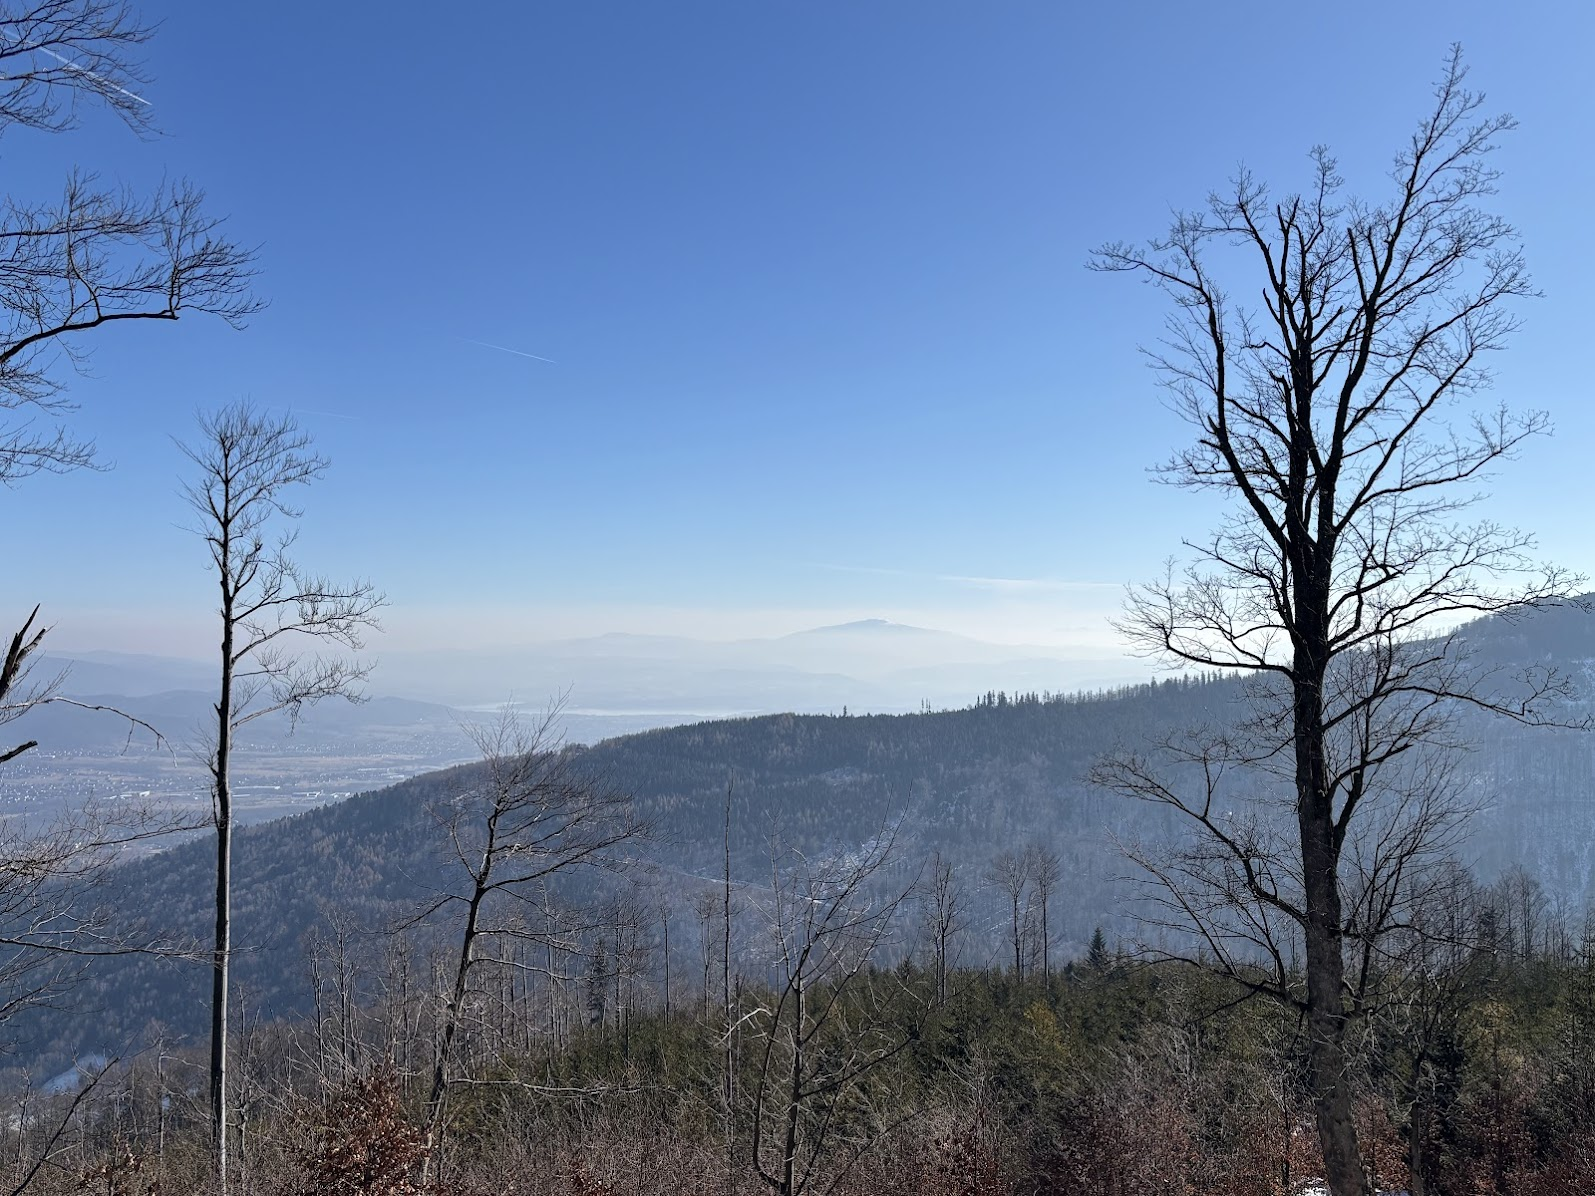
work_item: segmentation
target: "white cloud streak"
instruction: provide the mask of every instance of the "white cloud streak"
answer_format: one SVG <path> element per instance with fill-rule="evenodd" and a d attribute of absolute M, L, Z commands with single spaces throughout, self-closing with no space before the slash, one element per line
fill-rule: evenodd
<path fill-rule="evenodd" d="M 109 83 L 104 78 L 96 73 L 85 68 L 53 50 L 39 45 L 37 49 L 60 62 L 70 69 L 102 83 Z M 151 106 L 151 101 L 118 85 L 108 84 L 112 89 L 119 93 L 128 97 L 145 106 Z"/>
<path fill-rule="evenodd" d="M 535 354 L 504 346 L 471 338 L 457 337 L 467 343 L 522 357 L 540 361 L 551 364 L 558 364 L 554 360 Z"/>

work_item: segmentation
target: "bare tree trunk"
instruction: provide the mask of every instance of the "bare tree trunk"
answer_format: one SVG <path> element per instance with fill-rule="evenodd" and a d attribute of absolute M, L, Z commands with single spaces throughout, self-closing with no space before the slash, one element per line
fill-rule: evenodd
<path fill-rule="evenodd" d="M 547 995 L 547 1012 L 550 1049 L 550 1060 L 559 1047 L 559 1033 L 556 1004 L 556 990 L 554 970 L 554 949 L 551 932 L 546 947 L 546 957 L 548 988 Z"/>
<path fill-rule="evenodd" d="M 1022 981 L 1024 977 L 1022 950 L 1022 928 L 1019 897 L 1016 893 L 1011 899 L 1011 930 L 1014 965 L 1014 972 L 1016 979 Z"/>
<path fill-rule="evenodd" d="M 961 925 L 962 899 L 951 864 L 936 851 L 929 862 L 929 880 L 924 891 L 931 918 L 933 958 L 937 1004 L 945 1004 L 948 996 L 947 985 L 951 938 Z"/>
<path fill-rule="evenodd" d="M 1408 1186 L 1409 1196 L 1429 1196 L 1428 1173 L 1429 1169 L 1428 1146 L 1431 1113 L 1427 1102 L 1420 1099 L 1411 1110 L 1408 1140 L 1408 1167 L 1409 1175 Z"/>
<path fill-rule="evenodd" d="M 724 1027 L 723 1122 L 726 1167 L 725 1190 L 728 1196 L 735 1192 L 734 1078 L 735 1074 L 734 1023 L 731 989 L 731 895 L 730 838 L 732 785 L 728 782 L 724 811 L 723 844 L 724 867 L 723 878 L 723 946 L 722 957 L 723 1023 Z"/>
<path fill-rule="evenodd" d="M 795 980 L 793 989 L 794 1011 L 790 1036 L 792 1053 L 781 1179 L 778 1189 L 779 1196 L 793 1196 L 800 1120 L 803 1103 L 805 1016 L 804 1001 L 804 981 L 799 975 Z"/>
<path fill-rule="evenodd" d="M 1336 1196 L 1373 1196 L 1358 1143 L 1345 1050 L 1346 1025 L 1339 860 L 1340 849 L 1327 770 L 1322 686 L 1329 634 L 1326 618 L 1328 584 L 1326 575 L 1317 594 L 1309 578 L 1298 587 L 1297 604 L 1302 631 L 1295 657 L 1294 712 L 1297 800 L 1306 917 L 1304 921 L 1309 1065 L 1316 1125 L 1328 1183 Z"/>
<path fill-rule="evenodd" d="M 947 997 L 947 936 L 942 930 L 938 929 L 935 942 L 935 980 L 938 1006 L 945 1005 Z"/>
<path fill-rule="evenodd" d="M 226 1196 L 228 1185 L 228 1128 L 227 1075 L 228 996 L 230 961 L 230 877 L 232 834 L 230 777 L 230 755 L 233 721 L 232 698 L 234 661 L 234 608 L 230 577 L 224 569 L 220 581 L 222 600 L 221 683 L 215 710 L 217 718 L 217 744 L 213 768 L 214 810 L 217 832 L 217 854 L 211 1016 L 210 1086 L 211 1124 L 214 1146 L 214 1168 L 220 1196 Z M 230 534 L 222 531 L 221 560 L 230 559 Z"/>
<path fill-rule="evenodd" d="M 219 1191 L 224 1196 L 227 1191 L 228 1147 L 227 1054 L 228 1015 L 227 1004 L 230 963 L 230 893 L 231 818 L 224 818 L 218 822 L 215 937 L 213 955 L 210 1072 L 211 1125 L 215 1153 L 214 1164 Z"/>
<path fill-rule="evenodd" d="M 439 1140 L 447 1086 L 447 1069 L 465 1001 L 478 930 L 483 891 L 480 881 L 470 902 L 451 992 L 445 1012 L 441 1037 L 437 1047 L 426 1112 L 426 1139 L 427 1153 L 423 1162 L 422 1183 L 423 1189 L 434 1173 L 434 1153 Z M 483 877 L 488 876 L 489 866 L 484 864 Z"/>
<path fill-rule="evenodd" d="M 1042 877 L 1038 877 L 1037 891 L 1040 919 L 1040 945 L 1041 967 L 1044 992 L 1050 985 L 1050 930 L 1048 918 L 1051 882 Z"/>
<path fill-rule="evenodd" d="M 1305 932 L 1310 1075 L 1317 1129 L 1331 1191 L 1338 1196 L 1371 1196 L 1372 1189 L 1362 1166 L 1355 1124 L 1345 1048 L 1346 1019 L 1343 996 L 1343 965 L 1339 927 L 1339 895 L 1333 871 L 1319 871 L 1324 853 L 1322 840 L 1304 835 L 1304 861 L 1307 867 L 1310 917 Z"/>
<path fill-rule="evenodd" d="M 991 878 L 1004 893 L 1010 902 L 1011 930 L 1015 979 L 1021 982 L 1024 977 L 1024 920 L 1021 914 L 1022 907 L 1027 910 L 1026 892 L 1030 884 L 1033 861 L 1031 851 L 1004 850 L 992 861 Z"/>

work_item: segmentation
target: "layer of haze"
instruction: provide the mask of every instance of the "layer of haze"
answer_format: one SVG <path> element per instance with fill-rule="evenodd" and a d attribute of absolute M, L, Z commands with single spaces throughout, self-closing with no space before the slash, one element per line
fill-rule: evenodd
<path fill-rule="evenodd" d="M 381 655 L 470 651 L 617 631 L 730 641 L 873 617 L 1085 657 L 1111 656 L 1122 583 L 1151 577 L 1217 516 L 1209 501 L 1152 484 L 1145 471 L 1184 440 L 1136 351 L 1156 339 L 1166 306 L 1154 289 L 1084 271 L 1088 251 L 1106 239 L 1151 237 L 1244 162 L 1281 190 L 1305 181 L 1309 147 L 1332 144 L 1353 191 L 1377 198 L 1390 159 L 1425 107 L 1448 42 L 1464 43 L 1474 82 L 1523 123 L 1502 145 L 1500 210 L 1519 227 L 1544 296 L 1498 367 L 1498 399 L 1550 410 L 1558 429 L 1500 472 L 1487 514 L 1538 531 L 1544 555 L 1585 571 L 1595 564 L 1579 490 L 1595 415 L 1585 396 L 1586 299 L 1592 262 L 1588 12 L 1574 5 L 1348 4 L 1334 10 L 1272 5 L 568 4 L 477 6 L 468 21 L 435 6 L 187 4 L 166 5 L 148 60 L 160 139 L 143 143 L 97 115 L 65 138 L 10 133 L 4 145 L 10 194 L 47 198 L 74 164 L 145 187 L 165 175 L 194 177 L 240 240 L 259 244 L 266 311 L 241 335 L 200 319 L 95 334 L 91 374 L 73 383 L 75 429 L 98 440 L 106 472 L 34 479 L 8 495 L 0 607 L 15 616 L 41 601 L 61 647 L 196 655 L 213 641 L 211 580 L 175 493 L 194 410 L 241 396 L 298 415 L 334 466 L 306 495 L 300 555 L 329 573 L 370 576 L 392 599 Z"/>

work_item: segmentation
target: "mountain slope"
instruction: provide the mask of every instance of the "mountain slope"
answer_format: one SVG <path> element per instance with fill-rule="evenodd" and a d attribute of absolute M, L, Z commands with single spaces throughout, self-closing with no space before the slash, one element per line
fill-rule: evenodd
<path fill-rule="evenodd" d="M 1173 681 L 1087 697 L 1009 700 L 939 713 L 842 717 L 792 714 L 699 723 L 633 735 L 577 750 L 577 766 L 633 794 L 659 836 L 638 850 L 633 876 L 672 910 L 673 950 L 694 953 L 692 899 L 719 878 L 724 803 L 731 788 L 733 872 L 752 904 L 769 871 L 767 849 L 772 833 L 809 855 L 857 846 L 901 814 L 898 879 L 906 883 L 933 850 L 945 854 L 974 895 L 965 958 L 988 959 L 998 952 L 1006 917 L 992 894 L 979 892 L 996 851 L 1041 840 L 1058 852 L 1065 871 L 1053 921 L 1059 956 L 1082 950 L 1096 926 L 1127 936 L 1135 923 L 1120 842 L 1168 839 L 1176 830 L 1166 811 L 1092 788 L 1084 778 L 1094 759 L 1116 747 L 1141 747 L 1179 729 L 1233 722 L 1243 688 L 1234 680 Z M 427 805 L 469 788 L 479 771 L 469 764 L 239 833 L 236 849 L 238 981 L 262 1014 L 299 1012 L 306 999 L 302 953 L 307 935 L 338 917 L 373 932 L 447 883 L 445 847 Z M 1587 902 L 1595 872 L 1595 735 L 1474 718 L 1458 724 L 1471 749 L 1460 760 L 1463 799 L 1482 807 L 1461 850 L 1485 875 L 1521 863 L 1568 909 Z M 180 1035 L 200 1031 L 205 975 L 201 969 L 132 959 L 98 969 L 94 983 L 103 1014 L 96 1020 L 40 1022 L 34 1046 L 52 1054 L 113 1048 L 157 1017 Z M 117 904 L 177 932 L 201 938 L 207 917 L 212 849 L 203 839 L 124 867 L 114 883 Z M 1577 653 L 1592 644 L 1587 615 L 1558 612 L 1516 624 L 1495 621 L 1464 632 L 1480 657 L 1504 663 L 1586 665 L 1557 651 L 1564 643 Z M 1267 778 L 1250 781 L 1252 794 L 1268 787 Z"/>

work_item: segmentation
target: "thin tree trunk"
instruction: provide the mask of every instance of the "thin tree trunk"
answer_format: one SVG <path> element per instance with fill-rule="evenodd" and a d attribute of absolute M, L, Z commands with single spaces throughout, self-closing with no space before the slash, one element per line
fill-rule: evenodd
<path fill-rule="evenodd" d="M 218 820 L 215 929 L 213 955 L 210 1077 L 211 1119 L 215 1153 L 215 1169 L 220 1192 L 225 1196 L 227 1189 L 228 1148 L 227 1053 L 228 1013 L 227 1006 L 230 964 L 230 879 L 231 825 L 230 816 L 222 815 Z"/>
<path fill-rule="evenodd" d="M 1012 941 L 1014 956 L 1014 971 L 1016 979 L 1023 981 L 1022 940 L 1019 902 L 1019 898 L 1015 896 L 1012 901 Z"/>
<path fill-rule="evenodd" d="M 946 1004 L 946 977 L 947 937 L 944 926 L 939 925 L 936 938 L 935 959 L 937 1002 L 938 1006 Z"/>
<path fill-rule="evenodd" d="M 731 941 L 731 903 L 730 836 L 732 787 L 728 782 L 724 812 L 723 845 L 724 864 L 723 883 L 723 951 L 722 956 L 723 1022 L 725 1032 L 723 1089 L 725 1157 L 726 1164 L 725 1189 L 728 1196 L 735 1192 L 734 1079 L 735 1056 L 733 1042 L 734 1027 L 730 977 Z"/>
<path fill-rule="evenodd" d="M 804 980 L 800 975 L 795 978 L 794 997 L 794 1018 L 791 1031 L 792 1054 L 781 1179 L 778 1196 L 792 1196 L 794 1189 L 798 1135 L 802 1106 L 804 1011 Z"/>
<path fill-rule="evenodd" d="M 551 930 L 550 939 L 546 944 L 547 978 L 547 1009 L 550 1061 L 559 1046 L 559 1038 L 556 1005 L 556 989 L 554 975 L 554 952 Z"/>
<path fill-rule="evenodd" d="M 217 852 L 211 1017 L 210 1091 L 215 1173 L 220 1196 L 228 1192 L 228 1071 L 227 1067 L 228 999 L 230 964 L 230 874 L 232 837 L 230 771 L 233 708 L 234 628 L 233 596 L 227 567 L 221 568 L 222 619 L 221 666 L 220 686 L 215 711 L 217 718 L 217 747 L 213 766 L 214 808 L 217 830 Z M 230 561 L 230 541 L 225 531 L 220 551 L 222 562 Z"/>
<path fill-rule="evenodd" d="M 159 1160 L 163 1155 L 165 1142 L 166 1114 L 166 1093 L 164 1071 L 164 1039 L 157 1040 L 155 1073 L 156 1101 L 155 1113 L 156 1117 L 156 1155 Z"/>
<path fill-rule="evenodd" d="M 423 1162 L 422 1183 L 423 1189 L 434 1175 L 434 1159 L 439 1140 L 447 1082 L 447 1069 L 465 998 L 478 930 L 483 891 L 482 883 L 478 882 L 470 903 L 450 999 L 446 1007 L 441 1039 L 438 1045 L 427 1104 L 426 1125 L 426 1154 Z"/>
<path fill-rule="evenodd" d="M 1414 1104 L 1410 1117 L 1408 1150 L 1409 1190 L 1410 1196 L 1429 1196 L 1428 1175 L 1429 1168 L 1427 1147 L 1430 1122 L 1430 1111 L 1428 1103 L 1419 1098 Z"/>
<path fill-rule="evenodd" d="M 1040 895 L 1041 929 L 1041 945 L 1042 967 L 1044 989 L 1050 987 L 1049 930 L 1048 923 L 1048 891 L 1044 888 Z"/>

